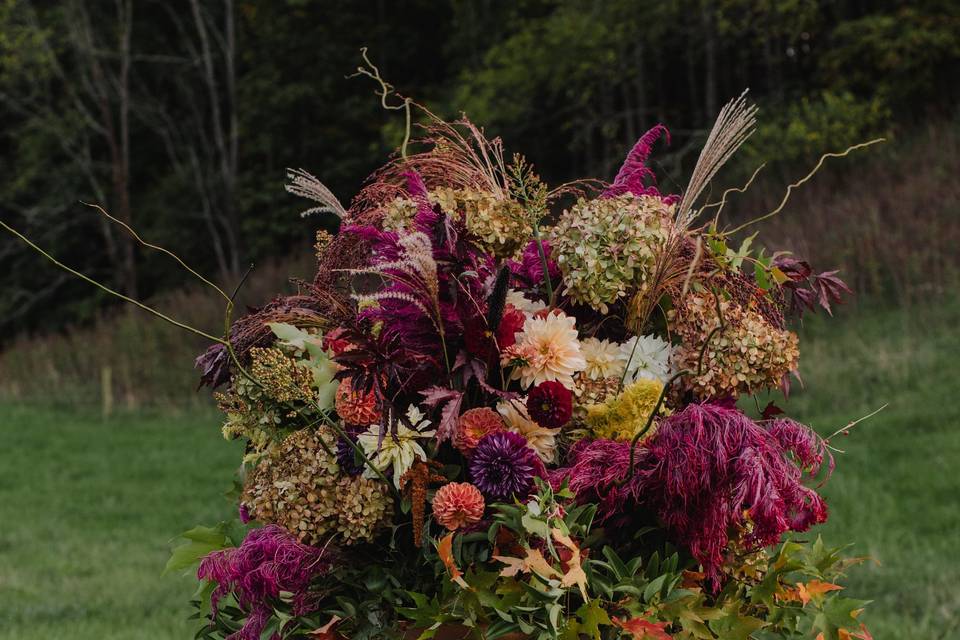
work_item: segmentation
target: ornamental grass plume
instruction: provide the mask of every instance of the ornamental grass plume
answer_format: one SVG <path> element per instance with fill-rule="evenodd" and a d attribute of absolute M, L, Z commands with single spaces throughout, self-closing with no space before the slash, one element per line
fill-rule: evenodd
<path fill-rule="evenodd" d="M 311 614 L 318 606 L 318 594 L 310 590 L 311 581 L 332 569 L 332 555 L 330 551 L 299 543 L 293 535 L 275 524 L 250 531 L 239 547 L 215 551 L 207 555 L 200 564 L 197 575 L 200 580 L 210 580 L 218 584 L 211 596 L 211 606 L 216 613 L 220 599 L 231 593 L 247 616 L 242 628 L 228 637 L 228 640 L 260 640 L 263 630 L 273 613 L 273 603 L 284 593 L 288 593 L 294 616 Z"/>
<path fill-rule="evenodd" d="M 656 435 L 636 451 L 635 470 L 629 478 L 630 443 L 606 440 L 582 441 L 570 452 L 570 466 L 553 473 L 550 479 L 556 484 L 566 479 L 580 501 L 597 501 L 599 520 L 624 520 L 638 504 L 653 509 L 677 543 L 687 547 L 711 579 L 717 582 L 731 532 L 744 529 L 743 543 L 748 550 L 774 545 L 786 531 L 803 531 L 827 519 L 827 506 L 816 491 L 802 484 L 804 472 L 816 477 L 826 459 L 832 469 L 832 461 L 824 443 L 810 428 L 788 419 L 758 424 L 728 403 L 690 404 L 680 412 L 661 420 Z"/>

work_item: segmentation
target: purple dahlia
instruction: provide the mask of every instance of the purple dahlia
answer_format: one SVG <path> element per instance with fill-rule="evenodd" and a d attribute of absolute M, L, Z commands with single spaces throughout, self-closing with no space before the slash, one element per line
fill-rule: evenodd
<path fill-rule="evenodd" d="M 470 460 L 470 473 L 474 483 L 487 498 L 494 501 L 510 500 L 514 497 L 523 498 L 527 497 L 533 488 L 535 477 L 544 475 L 544 468 L 541 461 L 522 435 L 508 431 L 501 431 L 486 435 L 478 443 Z"/>

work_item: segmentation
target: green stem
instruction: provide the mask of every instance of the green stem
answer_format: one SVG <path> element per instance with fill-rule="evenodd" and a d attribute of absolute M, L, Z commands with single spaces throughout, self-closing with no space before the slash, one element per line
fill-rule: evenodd
<path fill-rule="evenodd" d="M 549 308 L 553 308 L 555 304 L 554 291 L 549 272 L 548 262 L 539 230 L 539 222 L 535 222 L 533 226 L 533 234 L 537 247 L 543 271 L 543 276 L 549 303 Z"/>

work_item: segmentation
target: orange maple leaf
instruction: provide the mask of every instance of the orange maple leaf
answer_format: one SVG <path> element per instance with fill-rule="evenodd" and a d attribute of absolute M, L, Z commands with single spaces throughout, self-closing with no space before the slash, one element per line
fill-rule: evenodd
<path fill-rule="evenodd" d="M 552 578 L 560 575 L 558 571 L 548 563 L 542 554 L 538 549 L 527 549 L 525 557 L 521 558 L 517 557 L 494 555 L 493 559 L 508 565 L 500 571 L 500 575 L 504 577 L 513 577 L 520 573 L 529 573 L 533 571 L 545 578 Z"/>
<path fill-rule="evenodd" d="M 813 580 L 806 584 L 800 583 L 797 588 L 798 596 L 805 607 L 810 601 L 831 591 L 840 590 L 844 588 L 838 585 L 817 580 Z"/>
<path fill-rule="evenodd" d="M 611 621 L 615 626 L 619 627 L 629 634 L 636 640 L 672 640 L 673 637 L 665 631 L 667 623 L 654 623 L 642 618 L 634 618 L 627 620 L 622 620 L 616 617 L 612 617 Z"/>
<path fill-rule="evenodd" d="M 452 543 L 455 532 L 451 532 L 442 538 L 438 544 L 437 548 L 439 556 L 449 573 L 451 580 L 465 589 L 469 589 L 469 586 L 463 578 L 462 573 L 457 566 L 454 559 L 452 551 Z"/>
<path fill-rule="evenodd" d="M 873 636 L 869 632 L 864 624 L 861 624 L 860 630 L 852 632 L 842 629 L 838 629 L 838 635 L 840 640 L 873 640 Z"/>
<path fill-rule="evenodd" d="M 568 562 L 569 570 L 561 577 L 561 584 L 565 587 L 569 587 L 575 584 L 579 587 L 581 594 L 585 600 L 588 599 L 586 587 L 587 581 L 587 577 L 582 567 L 581 558 L 581 550 L 573 540 L 557 528 L 553 528 L 551 531 L 553 539 L 565 547 L 571 552 L 571 556 Z"/>

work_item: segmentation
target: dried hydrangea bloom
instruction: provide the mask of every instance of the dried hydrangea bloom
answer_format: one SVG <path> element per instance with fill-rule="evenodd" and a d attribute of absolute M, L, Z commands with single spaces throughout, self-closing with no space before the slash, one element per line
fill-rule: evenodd
<path fill-rule="evenodd" d="M 360 477 L 349 477 L 341 473 L 335 453 L 337 439 L 325 430 L 304 429 L 293 433 L 285 439 L 275 454 L 263 460 L 247 478 L 241 501 L 253 517 L 262 522 L 280 525 L 307 544 L 321 544 L 334 534 L 342 544 L 348 545 L 372 540 L 375 534 L 390 521 L 393 511 L 393 503 L 388 488 L 382 481 Z"/>
<path fill-rule="evenodd" d="M 584 371 L 575 377 L 574 394 L 576 398 L 575 415 L 584 415 L 586 405 L 601 404 L 618 393 L 620 389 L 621 378 L 611 376 L 594 380 L 588 377 Z"/>
<path fill-rule="evenodd" d="M 498 198 L 491 194 L 475 190 L 440 188 L 430 193 L 431 200 L 437 202 L 446 213 L 451 214 L 458 213 L 465 216 L 467 229 L 479 239 L 482 246 L 500 258 L 516 256 L 522 250 L 523 245 L 532 234 L 533 230 L 527 213 L 519 203 L 513 200 Z"/>
<path fill-rule="evenodd" d="M 690 377 L 685 381 L 698 397 L 711 398 L 735 396 L 781 386 L 791 371 L 796 369 L 799 357 L 798 338 L 795 333 L 775 327 L 757 310 L 742 307 L 734 301 L 724 300 L 719 303 L 725 329 L 713 336 L 704 354 L 703 375 Z M 691 293 L 678 304 L 668 315 L 672 331 L 681 338 L 681 345 L 675 350 L 674 359 L 678 368 L 696 371 L 702 346 L 711 332 L 719 323 L 715 299 L 711 294 Z"/>
<path fill-rule="evenodd" d="M 614 440 L 630 440 L 644 427 L 655 408 L 664 384 L 657 380 L 641 379 L 623 388 L 623 392 L 618 396 L 612 397 L 602 404 L 590 405 L 586 407 L 585 421 L 594 435 L 599 438 Z M 652 429 L 647 435 L 652 435 Z"/>
<path fill-rule="evenodd" d="M 533 234 L 528 214 L 517 201 L 498 198 L 492 194 L 474 190 L 441 187 L 428 192 L 429 203 L 439 206 L 446 214 L 465 221 L 467 229 L 478 239 L 481 246 L 500 258 L 516 257 L 520 254 L 524 243 Z M 418 205 L 412 198 L 402 198 L 398 197 L 386 204 L 383 210 L 383 228 L 392 232 L 406 228 L 417 213 Z"/>
<path fill-rule="evenodd" d="M 656 196 L 623 194 L 619 196 L 588 201 L 582 199 L 571 209 L 564 212 L 550 235 L 552 254 L 562 272 L 566 295 L 579 303 L 587 305 L 606 314 L 613 303 L 644 287 L 666 242 L 675 207 Z"/>

